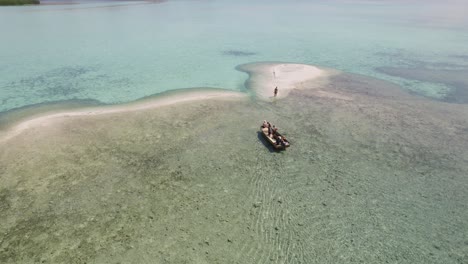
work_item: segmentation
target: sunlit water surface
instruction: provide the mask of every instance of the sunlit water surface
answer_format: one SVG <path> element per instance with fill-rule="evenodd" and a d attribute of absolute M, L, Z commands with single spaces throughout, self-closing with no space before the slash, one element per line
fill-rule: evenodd
<path fill-rule="evenodd" d="M 67 108 L 76 108 L 85 103 L 123 103 L 177 88 L 209 87 L 245 91 L 246 74 L 235 69 L 240 64 L 261 61 L 282 61 L 315 64 L 362 75 L 343 74 L 336 76 L 321 89 L 346 99 L 323 96 L 312 90 L 295 91 L 285 99 L 269 102 L 255 100 L 201 101 L 131 113 L 70 118 L 56 124 L 28 130 L 0 146 L 0 263 L 455 263 L 468 263 L 468 165 L 468 95 L 467 91 L 468 49 L 467 23 L 461 2 L 444 4 L 400 1 L 170 1 L 160 3 L 116 2 L 0 8 L 0 112 L 37 104 L 43 105 L 1 115 L 0 129 L 7 127 L 2 121 L 64 106 L 41 103 L 64 101 Z M 275 122 L 293 144 L 286 152 L 274 152 L 256 131 L 263 118 Z M 428 97 L 413 96 L 407 90 Z M 396 84 L 369 78 L 377 77 Z"/>
<path fill-rule="evenodd" d="M 159 3 L 131 2 L 84 2 L 72 5 L 52 5 L 21 7 L 1 7 L 0 12 L 0 112 L 37 103 L 75 99 L 94 99 L 104 103 L 126 102 L 171 89 L 197 87 L 216 87 L 234 90 L 244 90 L 245 75 L 233 69 L 239 64 L 260 61 L 282 61 L 314 64 L 393 81 L 412 91 L 441 99 L 455 89 L 451 83 L 423 78 L 403 78 L 385 67 L 454 70 L 466 70 L 468 66 L 468 19 L 463 12 L 467 6 L 457 1 L 442 4 L 435 2 L 405 1 L 168 1 Z"/>

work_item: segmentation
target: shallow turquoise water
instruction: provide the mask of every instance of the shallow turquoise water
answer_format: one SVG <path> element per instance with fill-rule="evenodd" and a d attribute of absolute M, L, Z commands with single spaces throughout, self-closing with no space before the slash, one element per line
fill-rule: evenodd
<path fill-rule="evenodd" d="M 29 130 L 0 145 L 0 263 L 319 263 L 383 263 L 466 264 L 468 259 L 468 178 L 468 105 L 440 103 L 415 97 L 384 81 L 350 74 L 339 74 L 322 89 L 354 100 L 350 101 L 318 96 L 315 89 L 296 90 L 284 99 L 271 102 L 248 100 L 211 100 L 190 102 L 135 112 L 67 118 Z M 258 132 L 259 122 L 262 118 L 274 122 L 293 145 L 285 151 L 275 152 Z"/>
<path fill-rule="evenodd" d="M 12 7 L 0 7 L 0 112 L 37 103 L 75 99 L 93 99 L 106 103 L 126 102 L 171 89 L 198 87 L 217 87 L 234 90 L 243 90 L 246 76 L 235 70 L 236 65 L 258 61 L 284 61 L 315 64 L 393 81 L 408 89 L 437 98 L 443 97 L 451 88 L 444 84 L 405 79 L 378 72 L 376 67 L 433 67 L 444 69 L 468 68 L 468 20 L 463 14 L 464 4 L 455 2 L 443 4 L 414 2 L 297 1 L 169 1 L 157 4 L 149 4 L 142 2 L 85 2 L 75 5 Z"/>
<path fill-rule="evenodd" d="M 65 119 L 58 124 L 30 129 L 0 147 L 0 263 L 411 263 L 468 263 L 468 196 L 467 192 L 468 106 L 435 102 L 408 95 L 393 85 L 364 76 L 343 74 L 334 77 L 323 90 L 355 100 L 350 101 L 318 96 L 314 90 L 294 91 L 287 98 L 273 102 L 245 101 L 201 101 L 124 114 Z M 10 123 L 34 112 L 78 107 L 84 104 L 126 102 L 169 90 L 207 86 L 243 91 L 247 75 L 234 69 L 241 64 L 260 61 L 282 61 L 314 64 L 392 81 L 409 90 L 444 100 L 448 94 L 460 103 L 468 102 L 468 44 L 466 4 L 453 2 L 439 4 L 426 1 L 330 1 L 203 1 L 170 1 L 158 4 L 139 2 L 85 2 L 75 5 L 15 7 L 0 7 L 0 112 L 43 102 L 73 100 L 0 116 L 0 131 Z M 275 122 L 293 144 L 286 152 L 273 152 L 257 133 L 259 119 Z"/>

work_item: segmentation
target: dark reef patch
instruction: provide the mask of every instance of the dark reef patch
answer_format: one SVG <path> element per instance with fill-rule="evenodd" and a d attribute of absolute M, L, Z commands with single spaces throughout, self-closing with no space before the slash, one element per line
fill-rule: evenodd
<path fill-rule="evenodd" d="M 441 70 L 425 68 L 408 68 L 386 67 L 380 67 L 375 69 L 377 71 L 392 76 L 394 76 L 410 80 L 415 80 L 435 83 L 444 84 L 452 88 L 449 94 L 444 97 L 443 101 L 454 103 L 468 103 L 468 70 Z"/>
<path fill-rule="evenodd" d="M 464 63 L 468 62 L 468 56 L 462 55 L 454 55 L 447 57 L 447 61 L 433 62 L 426 61 L 417 57 L 417 55 L 406 52 L 400 49 L 397 49 L 393 51 L 382 51 L 374 53 L 375 56 L 383 58 L 390 60 L 392 67 L 400 66 L 398 67 L 419 68 L 437 69 L 444 70 L 461 70 L 468 69 L 468 65 Z M 454 59 L 458 60 L 458 62 L 454 63 Z"/>
<path fill-rule="evenodd" d="M 66 66 L 48 71 L 43 74 L 32 77 L 20 79 L 20 80 L 11 82 L 5 86 L 6 89 L 24 90 L 26 89 L 35 91 L 36 94 L 42 96 L 55 96 L 59 95 L 64 96 L 71 96 L 80 92 L 81 83 L 86 74 L 93 72 L 96 69 L 92 67 L 72 66 Z M 97 77 L 93 77 L 94 80 Z"/>
<path fill-rule="evenodd" d="M 9 209 L 11 204 L 9 197 L 11 195 L 11 191 L 10 191 L 7 189 L 1 189 L 0 192 L 0 211 L 3 211 Z M 0 172 L 1 174 L 1 170 Z"/>
<path fill-rule="evenodd" d="M 224 50 L 222 53 L 223 55 L 230 56 L 242 57 L 243 56 L 253 56 L 259 54 L 255 52 L 254 52 L 238 50 Z"/>
<path fill-rule="evenodd" d="M 129 77 L 120 77 L 116 78 L 105 73 L 99 72 L 99 68 L 95 66 L 65 66 L 50 70 L 34 76 L 29 76 L 13 81 L 5 83 L 0 89 L 7 93 L 15 96 L 8 96 L 0 97 L 1 106 L 0 111 L 6 111 L 26 105 L 32 105 L 42 102 L 51 102 L 64 101 L 76 99 L 84 99 L 89 98 L 88 91 L 98 91 L 110 87 L 129 87 L 132 82 Z"/>

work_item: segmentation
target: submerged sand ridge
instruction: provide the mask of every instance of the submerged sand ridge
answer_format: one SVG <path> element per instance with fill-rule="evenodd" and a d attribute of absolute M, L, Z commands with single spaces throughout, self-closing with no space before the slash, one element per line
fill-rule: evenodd
<path fill-rule="evenodd" d="M 315 88 L 315 81 L 304 82 L 305 89 L 293 89 L 280 100 L 240 100 L 231 96 L 189 100 L 155 107 L 148 98 L 148 107 L 131 111 L 124 105 L 121 111 L 52 118 L 50 125 L 29 127 L 3 143 L 0 149 L 0 263 L 319 263 L 379 263 L 392 262 L 423 263 L 464 263 L 466 259 L 466 231 L 468 226 L 467 190 L 468 106 L 444 104 L 412 96 L 383 81 L 342 73 L 333 76 Z M 273 121 L 293 144 L 287 151 L 278 153 L 270 150 L 257 132 L 262 119 Z M 336 94 L 353 100 L 337 99 Z M 256 77 L 252 68 L 251 79 Z M 144 105 L 142 101 L 133 105 Z"/>
<path fill-rule="evenodd" d="M 226 90 L 216 89 L 203 90 L 197 89 L 189 90 L 177 94 L 169 93 L 161 95 L 155 98 L 139 101 L 123 105 L 109 106 L 93 107 L 68 111 L 58 111 L 51 113 L 44 113 L 21 120 L 5 131 L 0 131 L 0 143 L 7 141 L 26 130 L 48 126 L 55 122 L 59 122 L 62 120 L 77 117 L 102 115 L 124 113 L 138 111 L 166 106 L 179 103 L 215 99 L 236 99 L 245 98 L 245 94 Z"/>

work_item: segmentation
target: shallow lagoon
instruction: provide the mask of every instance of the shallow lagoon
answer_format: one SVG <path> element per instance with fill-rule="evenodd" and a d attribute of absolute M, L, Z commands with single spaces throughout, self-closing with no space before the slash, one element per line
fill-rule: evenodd
<path fill-rule="evenodd" d="M 233 100 L 206 100 L 122 114 L 70 118 L 64 122 L 28 130 L 0 146 L 0 262 L 5 263 L 339 263 L 463 263 L 467 262 L 468 146 L 467 104 L 452 104 L 405 93 L 407 85 L 402 87 L 364 76 L 344 73 L 335 77 L 320 89 L 342 97 L 328 97 L 310 90 L 295 91 L 285 99 L 263 102 L 252 98 Z M 241 63 L 262 60 L 298 60 L 311 57 L 304 54 L 288 57 L 282 53 L 260 55 L 249 49 L 216 49 L 212 60 L 226 61 L 226 75 L 205 73 L 206 62 L 184 59 L 206 76 L 175 78 L 164 86 L 164 80 L 142 78 L 121 87 L 138 88 L 128 93 L 137 98 L 187 83 L 184 87 L 215 86 L 236 90 L 249 90 L 246 74 L 233 69 Z M 82 80 L 99 71 L 76 68 L 62 61 L 65 68 L 37 80 L 37 90 L 60 91 L 60 85 L 69 88 L 71 79 L 77 91 L 94 89 L 110 101 L 92 95 L 84 98 L 116 103 L 114 96 L 124 91 L 102 83 L 105 89 L 81 87 Z M 272 152 L 256 133 L 262 119 L 273 120 L 294 144 L 285 152 Z M 331 60 L 321 64 L 369 75 L 379 74 L 373 66 L 399 66 L 394 63 L 375 63 L 378 59 L 369 53 L 371 66 L 361 67 L 352 53 L 339 55 L 321 52 Z M 37 107 L 4 114 L 1 120 L 23 118 Z M 427 75 L 411 71 L 404 76 L 414 84 Z M 402 74 L 402 69 L 383 68 L 384 77 Z M 199 2 L 222 10 L 228 3 Z M 113 64 L 106 62 L 103 71 L 114 77 Z M 420 68 L 435 69 L 428 56 L 423 56 L 426 64 Z M 338 5 L 321 3 L 322 8 L 336 11 Z M 184 2 L 172 2 L 173 10 L 180 10 Z M 36 103 L 49 97 L 25 97 Z M 39 111 L 56 111 L 59 104 Z M 53 100 L 74 99 L 61 94 Z M 159 83 L 143 89 L 145 81 Z M 171 67 L 184 65 L 175 59 Z M 205 85 L 216 79 L 221 85 Z M 120 12 L 129 12 L 123 2 Z M 134 100 L 123 94 L 120 100 Z M 430 89 L 418 82 L 420 90 Z M 115 12 L 102 7 L 99 12 Z M 56 62 L 68 57 L 57 55 Z M 183 76 L 181 69 L 172 76 Z M 401 55 L 405 58 L 416 61 L 415 57 Z M 432 83 L 431 89 L 441 87 L 436 83 Z M 100 83 L 90 78 L 88 84 Z M 399 58 L 390 54 L 389 61 Z M 131 76 L 122 70 L 120 76 Z M 329 45 L 329 51 L 339 49 Z M 200 62 L 205 66 L 195 67 Z"/>
<path fill-rule="evenodd" d="M 327 262 L 368 263 L 379 262 L 426 263 L 464 263 L 467 259 L 467 211 L 467 106 L 443 103 L 407 94 L 397 86 L 367 77 L 340 74 L 322 89 L 330 94 L 340 94 L 340 98 L 325 96 L 312 90 L 296 90 L 285 99 L 269 102 L 246 98 L 189 102 L 150 110 L 116 114 L 69 118 L 62 122 L 27 131 L 3 144 L 0 152 L 2 213 L 0 258 L 3 263 L 188 263 L 322 263 Z M 259 123 L 264 118 L 275 122 L 293 144 L 286 152 L 276 152 L 270 149 L 257 132 Z"/>
<path fill-rule="evenodd" d="M 99 3 L 86 1 L 76 5 L 63 5 L 1 8 L 0 15 L 0 112 L 37 103 L 75 99 L 92 99 L 107 103 L 127 102 L 168 90 L 195 87 L 212 87 L 243 91 L 244 74 L 235 71 L 236 65 L 258 61 L 280 61 L 306 63 L 372 76 L 395 82 L 406 89 L 441 99 L 454 88 L 451 84 L 384 73 L 375 68 L 385 67 L 453 70 L 468 67 L 466 57 L 468 53 L 467 18 L 457 10 L 466 10 L 466 5 L 455 1 L 444 4 L 425 1 L 423 6 L 420 2 L 368 1 L 297 1 L 293 3 L 281 1 L 171 1 L 154 3 L 136 2 L 109 2 Z"/>

